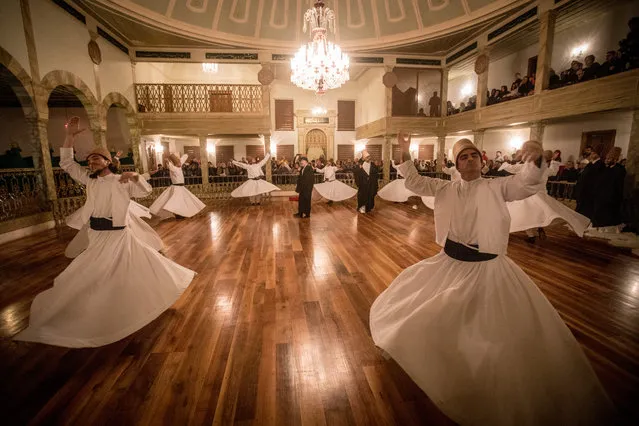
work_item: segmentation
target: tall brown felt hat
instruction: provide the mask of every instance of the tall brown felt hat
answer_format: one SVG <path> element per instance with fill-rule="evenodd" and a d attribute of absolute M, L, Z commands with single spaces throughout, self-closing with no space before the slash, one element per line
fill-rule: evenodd
<path fill-rule="evenodd" d="M 481 156 L 482 155 L 478 148 L 468 139 L 464 138 L 459 140 L 454 144 L 453 149 L 453 157 L 455 161 L 455 165 L 457 163 L 458 157 L 464 150 L 468 149 L 472 149 L 477 152 Z"/>
<path fill-rule="evenodd" d="M 109 150 L 103 147 L 95 147 L 87 156 L 87 161 L 89 157 L 93 155 L 97 155 L 101 156 L 107 160 L 111 162 L 113 161 L 110 153 Z"/>

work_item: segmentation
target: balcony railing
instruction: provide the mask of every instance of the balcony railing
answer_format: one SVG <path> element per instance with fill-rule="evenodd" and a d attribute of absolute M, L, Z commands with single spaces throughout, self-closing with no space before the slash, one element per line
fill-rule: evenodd
<path fill-rule="evenodd" d="M 41 171 L 38 169 L 0 169 L 0 221 L 4 221 L 39 213 L 48 210 Z"/>
<path fill-rule="evenodd" d="M 262 112 L 262 85 L 201 84 L 136 84 L 135 89 L 138 112 L 143 113 L 257 113 Z"/>

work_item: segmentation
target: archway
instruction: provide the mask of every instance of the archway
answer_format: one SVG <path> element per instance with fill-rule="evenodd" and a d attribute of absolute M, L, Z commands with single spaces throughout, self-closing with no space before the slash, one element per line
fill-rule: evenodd
<path fill-rule="evenodd" d="M 101 106 L 101 116 L 103 119 L 102 127 L 106 128 L 106 135 L 107 147 L 111 150 L 115 152 L 119 150 L 123 151 L 123 157 L 122 162 L 123 166 L 134 165 L 138 170 L 142 170 L 142 165 L 140 160 L 144 155 L 140 150 L 140 126 L 135 112 L 127 98 L 121 94 L 116 92 L 110 92 L 103 100 Z"/>
<path fill-rule="evenodd" d="M 305 143 L 306 149 L 306 154 L 309 159 L 310 160 L 322 158 L 326 159 L 327 153 L 327 136 L 325 132 L 319 129 L 311 129 L 306 135 Z"/>
<path fill-rule="evenodd" d="M 38 124 L 32 80 L 27 73 L 13 57 L 0 46 L 0 122 L 2 122 L 3 139 L 0 143 L 0 168 L 9 168 L 0 177 L 0 192 L 11 195 L 0 199 L 0 220 L 7 220 L 48 210 L 47 197 L 56 194 L 51 181 L 47 179 L 46 170 L 50 170 L 49 156 L 44 157 Z"/>
<path fill-rule="evenodd" d="M 72 117 L 77 115 L 80 119 L 80 128 L 91 129 L 92 124 L 88 112 L 77 94 L 77 90 L 72 87 L 59 85 L 50 92 L 50 96 L 47 100 L 48 116 L 47 130 L 49 143 L 52 154 L 54 168 L 59 166 L 59 149 L 63 146 L 66 136 L 65 123 Z M 91 150 L 93 150 L 96 144 L 93 132 L 87 130 L 77 135 L 74 147 L 76 158 L 82 162 Z"/>
<path fill-rule="evenodd" d="M 59 93 L 61 90 L 71 94 L 78 100 L 72 100 L 74 105 L 78 105 L 78 101 L 85 110 L 86 118 L 85 126 L 90 130 L 84 134 L 92 133 L 94 143 L 100 145 L 106 145 L 106 130 L 101 119 L 100 108 L 99 103 L 87 85 L 77 76 L 67 71 L 56 70 L 48 73 L 43 78 L 41 83 L 44 89 L 43 104 L 41 108 L 42 115 L 51 119 L 50 114 L 49 101 L 54 90 L 58 90 L 57 94 L 66 99 L 71 99 L 70 95 Z"/>

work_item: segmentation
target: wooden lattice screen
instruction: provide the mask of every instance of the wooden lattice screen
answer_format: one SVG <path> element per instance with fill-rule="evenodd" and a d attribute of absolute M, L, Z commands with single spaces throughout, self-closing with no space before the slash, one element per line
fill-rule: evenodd
<path fill-rule="evenodd" d="M 355 155 L 354 154 L 354 145 L 348 144 L 340 144 L 339 146 L 338 144 L 337 157 L 337 161 L 342 161 L 353 160 Z"/>
<path fill-rule="evenodd" d="M 289 163 L 293 161 L 295 155 L 294 150 L 294 145 L 277 145 L 277 159 L 280 160 L 286 159 Z"/>
<path fill-rule="evenodd" d="M 293 100 L 281 100 L 275 99 L 275 130 L 280 131 L 294 131 L 294 104 Z"/>
<path fill-rule="evenodd" d="M 338 106 L 337 129 L 339 131 L 355 131 L 355 101 L 350 101 L 338 100 Z"/>
<path fill-rule="evenodd" d="M 257 159 L 255 158 L 263 159 L 265 155 L 264 145 L 246 145 L 246 159 L 250 158 Z"/>
<path fill-rule="evenodd" d="M 139 112 L 155 113 L 178 112 L 176 113 L 193 112 L 235 112 L 239 113 L 254 112 L 262 112 L 262 85 L 200 84 L 136 84 L 135 89 Z"/>
<path fill-rule="evenodd" d="M 433 160 L 434 158 L 434 145 L 419 145 L 418 154 L 418 159 L 421 160 Z"/>
<path fill-rule="evenodd" d="M 218 165 L 221 163 L 227 163 L 234 159 L 234 145 L 216 145 L 216 161 Z"/>
<path fill-rule="evenodd" d="M 371 157 L 371 161 L 377 161 L 382 160 L 382 145 L 380 144 L 373 144 L 369 145 L 366 145 L 366 149 L 370 155 Z"/>

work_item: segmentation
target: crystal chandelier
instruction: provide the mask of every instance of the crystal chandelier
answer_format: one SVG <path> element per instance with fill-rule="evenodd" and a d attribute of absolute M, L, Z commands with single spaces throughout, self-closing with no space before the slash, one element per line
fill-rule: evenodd
<path fill-rule="evenodd" d="M 338 88 L 349 80 L 349 59 L 347 55 L 343 54 L 339 46 L 328 41 L 327 37 L 328 29 L 335 33 L 335 14 L 331 9 L 325 6 L 323 1 L 319 0 L 315 2 L 314 7 L 307 10 L 304 16 L 303 30 L 305 34 L 310 25 L 311 42 L 301 47 L 291 62 L 291 82 L 302 88 L 315 91 L 317 95 L 322 95 L 329 89 Z"/>
<path fill-rule="evenodd" d="M 217 73 L 218 71 L 218 64 L 216 63 L 202 63 L 202 68 L 203 72 L 208 73 Z"/>

